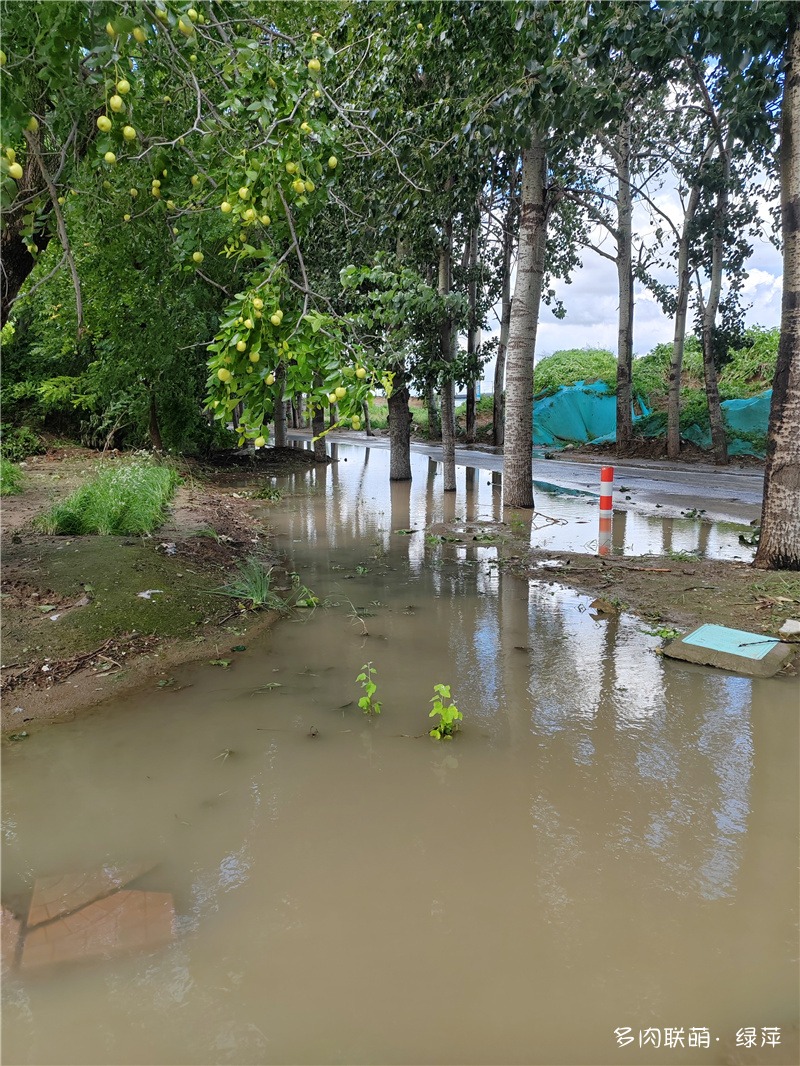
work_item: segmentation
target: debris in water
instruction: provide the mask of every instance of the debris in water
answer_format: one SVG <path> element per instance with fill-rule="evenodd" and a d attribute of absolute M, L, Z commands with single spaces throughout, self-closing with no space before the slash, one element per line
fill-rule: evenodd
<path fill-rule="evenodd" d="M 24 940 L 20 965 L 21 970 L 27 971 L 59 963 L 108 958 L 133 952 L 151 950 L 165 945 L 173 939 L 175 914 L 172 894 L 132 890 L 123 890 L 89 904 L 63 917 L 29 930 Z"/>
<path fill-rule="evenodd" d="M 788 643 L 783 643 L 777 638 L 706 623 L 684 637 L 673 641 L 664 648 L 663 654 L 670 658 L 726 669 L 749 676 L 772 677 L 793 656 L 797 649 Z"/>
<path fill-rule="evenodd" d="M 116 866 L 110 865 L 88 870 L 75 871 L 55 876 L 36 879 L 30 905 L 27 922 L 29 928 L 68 914 L 113 893 L 154 868 L 156 864 L 151 861 L 134 864 Z"/>

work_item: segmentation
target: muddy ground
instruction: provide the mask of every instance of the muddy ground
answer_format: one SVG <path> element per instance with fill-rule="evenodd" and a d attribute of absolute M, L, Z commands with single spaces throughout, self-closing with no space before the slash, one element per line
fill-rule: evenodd
<path fill-rule="evenodd" d="M 59 448 L 27 461 L 23 494 L 2 498 L 2 730 L 17 734 L 39 719 L 65 720 L 115 694 L 125 693 L 145 684 L 170 684 L 170 671 L 179 663 L 196 660 L 226 660 L 257 631 L 275 623 L 277 612 L 242 610 L 238 601 L 217 592 L 236 576 L 238 564 L 252 556 L 273 567 L 273 585 L 279 589 L 288 589 L 289 581 L 262 515 L 274 505 L 267 499 L 256 500 L 239 489 L 243 467 L 267 488 L 276 476 L 313 462 L 309 453 L 295 449 L 265 449 L 257 458 L 211 464 L 181 462 L 182 483 L 174 498 L 167 522 L 151 537 L 46 536 L 33 531 L 34 518 L 88 479 L 101 461 L 97 453 L 77 448 Z"/>
<path fill-rule="evenodd" d="M 241 492 L 242 467 L 266 488 L 280 475 L 313 462 L 311 453 L 298 449 L 265 449 L 256 460 L 242 456 L 211 464 L 181 463 L 183 478 L 167 523 L 150 538 L 44 536 L 32 530 L 33 518 L 87 479 L 100 460 L 96 452 L 63 447 L 27 461 L 24 494 L 2 499 L 2 643 L 3 731 L 17 736 L 38 720 L 66 720 L 108 698 L 145 685 L 167 685 L 177 663 L 231 659 L 257 631 L 277 621 L 276 612 L 242 610 L 237 601 L 214 593 L 230 581 L 241 561 L 253 555 L 274 568 L 274 584 L 280 589 L 288 586 L 285 564 L 270 542 L 269 510 L 282 505 Z M 524 537 L 515 537 L 511 524 L 480 524 L 430 529 L 448 540 L 495 542 L 505 569 L 529 580 L 564 584 L 602 599 L 606 609 L 635 611 L 655 631 L 686 631 L 706 621 L 773 635 L 787 618 L 800 618 L 800 572 L 764 572 L 740 563 L 651 557 L 604 560 L 576 553 L 531 553 Z"/>

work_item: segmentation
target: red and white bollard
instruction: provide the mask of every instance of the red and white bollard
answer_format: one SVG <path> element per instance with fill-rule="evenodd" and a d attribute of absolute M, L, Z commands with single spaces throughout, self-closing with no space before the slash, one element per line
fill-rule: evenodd
<path fill-rule="evenodd" d="M 610 555 L 612 544 L 613 504 L 613 487 L 614 467 L 605 465 L 601 470 L 601 481 L 599 519 L 598 555 Z"/>

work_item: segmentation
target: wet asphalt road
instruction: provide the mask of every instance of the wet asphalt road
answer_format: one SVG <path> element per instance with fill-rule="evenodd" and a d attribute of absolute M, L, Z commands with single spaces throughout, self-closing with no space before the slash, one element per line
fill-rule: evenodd
<path fill-rule="evenodd" d="M 727 468 L 718 468 L 711 464 L 681 463 L 634 459 L 614 463 L 614 508 L 672 517 L 693 509 L 705 512 L 705 517 L 712 520 L 749 523 L 760 519 L 763 488 L 763 468 L 739 465 L 735 458 Z M 575 457 L 550 459 L 533 458 L 533 473 L 535 481 L 568 489 L 599 494 L 600 470 L 607 462 Z M 503 455 L 475 447 L 456 447 L 456 464 L 497 472 L 502 472 Z M 388 436 L 366 437 L 363 433 L 335 432 L 327 435 L 328 442 L 383 449 L 389 449 Z M 411 449 L 441 462 L 441 443 L 412 442 Z M 289 439 L 311 439 L 308 431 L 289 431 Z"/>

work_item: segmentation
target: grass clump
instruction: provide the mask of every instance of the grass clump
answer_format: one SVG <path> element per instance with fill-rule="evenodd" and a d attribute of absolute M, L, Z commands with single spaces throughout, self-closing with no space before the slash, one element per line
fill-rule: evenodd
<path fill-rule="evenodd" d="M 212 590 L 212 594 L 224 596 L 238 601 L 239 605 L 246 610 L 258 610 L 264 608 L 286 614 L 294 608 L 314 608 L 321 602 L 309 589 L 300 582 L 299 575 L 291 574 L 292 585 L 289 591 L 289 595 L 285 597 L 272 587 L 273 567 L 253 555 L 238 564 L 236 576 L 228 584 Z"/>
<path fill-rule="evenodd" d="M 22 485 L 23 475 L 21 469 L 6 458 L 0 458 L 0 496 L 19 494 L 22 492 Z"/>
<path fill-rule="evenodd" d="M 36 520 L 35 527 L 44 533 L 70 535 L 143 535 L 151 532 L 164 521 L 167 504 L 180 480 L 176 471 L 170 467 L 156 464 L 151 461 L 136 460 L 102 470 L 88 482 Z"/>

